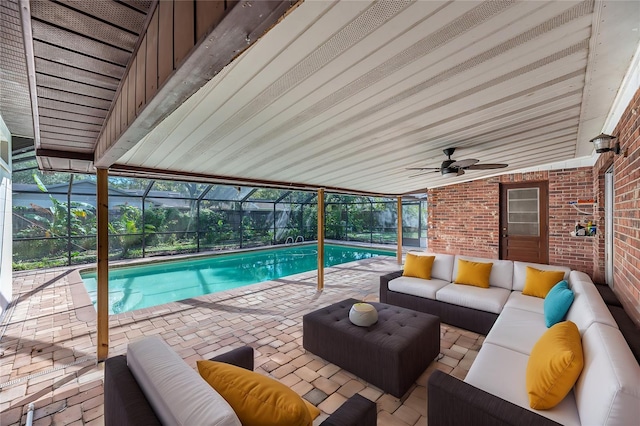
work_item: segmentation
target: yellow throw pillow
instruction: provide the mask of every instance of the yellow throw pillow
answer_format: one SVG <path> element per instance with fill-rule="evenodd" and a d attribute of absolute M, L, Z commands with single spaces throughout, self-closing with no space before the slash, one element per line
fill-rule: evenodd
<path fill-rule="evenodd" d="M 572 321 L 565 321 L 556 324 L 547 330 L 536 343 L 532 349 L 528 362 L 526 372 L 526 386 L 529 397 L 530 408 L 543 410 L 552 408 L 560 403 L 573 387 L 583 368 L 584 361 L 580 335 L 577 327 Z"/>
<path fill-rule="evenodd" d="M 464 260 L 462 259 L 458 259 L 458 269 L 456 278 L 454 283 L 459 284 L 471 285 L 483 288 L 490 288 L 489 279 L 493 263 L 484 263 Z"/>
<path fill-rule="evenodd" d="M 196 363 L 200 374 L 229 404 L 233 409 L 243 425 L 249 425 L 258 424 L 264 426 L 290 425 L 295 426 L 311 426 L 313 421 L 320 413 L 319 409 L 303 400 L 298 394 L 283 384 L 267 376 L 232 365 L 220 362 L 203 360 Z"/>
<path fill-rule="evenodd" d="M 541 298 L 545 298 L 549 291 L 558 283 L 564 279 L 564 271 L 541 270 L 528 266 L 526 268 L 526 275 L 524 287 L 522 294 Z"/>
<path fill-rule="evenodd" d="M 429 280 L 431 279 L 431 273 L 432 267 L 436 256 L 421 256 L 411 253 L 407 253 L 404 267 L 403 276 L 421 278 Z"/>

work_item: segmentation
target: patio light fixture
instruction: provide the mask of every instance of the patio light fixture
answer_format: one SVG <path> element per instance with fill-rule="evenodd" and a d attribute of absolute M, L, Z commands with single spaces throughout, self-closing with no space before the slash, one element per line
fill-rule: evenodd
<path fill-rule="evenodd" d="M 621 154 L 621 150 L 619 142 L 617 142 L 611 146 L 613 140 L 618 139 L 614 136 L 609 135 L 602 133 L 589 141 L 594 144 L 596 149 L 596 153 L 600 154 L 601 153 L 612 151 L 617 155 Z"/>

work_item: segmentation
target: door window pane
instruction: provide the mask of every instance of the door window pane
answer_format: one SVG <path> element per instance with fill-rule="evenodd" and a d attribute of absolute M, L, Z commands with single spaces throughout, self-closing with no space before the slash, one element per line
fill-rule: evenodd
<path fill-rule="evenodd" d="M 508 235 L 535 236 L 539 236 L 539 188 L 524 188 L 522 189 L 508 189 L 507 195 Z"/>

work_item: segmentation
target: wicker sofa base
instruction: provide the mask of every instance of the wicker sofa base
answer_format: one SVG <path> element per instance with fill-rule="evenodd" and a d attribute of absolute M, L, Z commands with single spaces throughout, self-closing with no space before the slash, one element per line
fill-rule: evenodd
<path fill-rule="evenodd" d="M 481 334 L 486 335 L 493 326 L 498 317 L 498 314 L 479 310 L 426 298 L 393 291 L 388 288 L 388 282 L 402 275 L 402 271 L 396 271 L 380 277 L 380 302 L 402 307 L 429 314 L 439 317 L 442 323 L 458 327 Z"/>
<path fill-rule="evenodd" d="M 303 320 L 303 348 L 345 369 L 398 398 L 402 397 L 440 352 L 440 322 L 437 317 L 405 308 L 379 303 L 371 303 L 378 312 L 378 322 L 370 327 L 360 327 L 352 324 L 348 317 L 351 306 L 360 301 L 353 299 L 348 299 L 304 315 Z"/>
<path fill-rule="evenodd" d="M 428 382 L 428 426 L 456 426 L 463 425 L 486 426 L 506 426 L 510 425 L 527 426 L 559 426 L 559 423 L 486 392 L 445 373 L 436 369 L 431 375 Z"/>

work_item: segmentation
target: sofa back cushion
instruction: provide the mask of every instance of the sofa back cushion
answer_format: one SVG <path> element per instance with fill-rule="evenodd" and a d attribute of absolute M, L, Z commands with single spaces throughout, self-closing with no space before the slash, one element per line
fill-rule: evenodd
<path fill-rule="evenodd" d="M 431 270 L 431 279 L 438 279 L 450 282 L 452 281 L 452 273 L 454 265 L 455 255 L 446 254 L 430 253 L 426 253 L 422 253 L 422 255 L 429 256 L 435 256 L 435 258 Z"/>
<path fill-rule="evenodd" d="M 569 278 L 569 284 L 574 293 L 574 300 L 567 314 L 566 319 L 576 323 L 582 335 L 595 321 L 618 329 L 616 322 L 589 276 L 582 272 L 578 271 L 571 271 Z"/>
<path fill-rule="evenodd" d="M 513 276 L 512 280 L 513 284 L 513 290 L 522 292 L 525 286 L 527 274 L 527 266 L 534 268 L 541 271 L 564 271 L 564 275 L 561 279 L 568 280 L 571 269 L 567 267 L 563 266 L 540 264 L 517 261 L 513 261 Z"/>
<path fill-rule="evenodd" d="M 489 259 L 485 258 L 473 257 L 460 255 L 456 255 L 452 275 L 454 279 L 458 273 L 458 264 L 457 260 L 463 260 L 482 263 L 492 263 L 491 272 L 489 278 L 489 285 L 495 287 L 500 287 L 508 290 L 512 290 L 513 262 L 508 260 Z"/>
<path fill-rule="evenodd" d="M 638 424 L 640 417 L 640 368 L 619 330 L 599 323 L 594 323 L 583 334 L 582 341 L 584 360 L 584 367 L 574 389 L 575 399 L 579 414 L 583 424 L 610 426 Z"/>
<path fill-rule="evenodd" d="M 197 372 L 186 364 L 179 355 L 172 350 L 162 339 L 156 336 L 152 336 L 129 344 L 127 350 L 127 364 L 154 411 L 163 424 L 172 425 L 204 425 L 241 426 L 240 421 L 231 407 L 220 395 L 203 380 Z"/>

